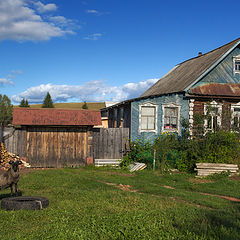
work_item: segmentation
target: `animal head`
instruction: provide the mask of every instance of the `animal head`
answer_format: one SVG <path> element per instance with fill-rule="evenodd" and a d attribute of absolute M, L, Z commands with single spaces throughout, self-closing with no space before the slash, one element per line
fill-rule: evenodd
<path fill-rule="evenodd" d="M 11 167 L 14 171 L 15 172 L 19 171 L 18 170 L 18 166 L 22 164 L 22 161 L 18 160 L 14 162 L 13 160 L 10 160 L 9 163 L 11 166 Z"/>

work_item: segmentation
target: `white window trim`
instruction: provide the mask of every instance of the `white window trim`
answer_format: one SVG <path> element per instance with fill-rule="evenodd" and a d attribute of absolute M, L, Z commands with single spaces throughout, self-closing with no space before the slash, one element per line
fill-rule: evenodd
<path fill-rule="evenodd" d="M 240 61 L 240 55 L 236 55 L 238 56 L 234 56 L 233 59 L 233 71 L 234 77 L 236 73 L 239 74 L 240 74 L 240 71 L 235 69 L 235 63 L 236 61 Z"/>
<path fill-rule="evenodd" d="M 180 117 L 181 105 L 174 103 L 169 103 L 167 104 L 162 104 L 162 132 L 178 132 L 176 133 L 180 134 Z M 175 129 L 164 129 L 164 124 L 165 118 L 164 113 L 165 115 L 165 108 L 167 108 L 168 107 L 173 107 L 178 109 L 177 115 L 178 113 L 177 120 L 177 127 L 176 131 Z"/>
<path fill-rule="evenodd" d="M 158 128 L 157 124 L 158 120 L 158 105 L 150 102 L 146 102 L 148 103 L 139 104 L 139 133 L 146 132 L 153 132 L 157 134 L 158 132 Z M 142 117 L 142 107 L 155 107 L 155 129 L 149 130 L 141 129 Z"/>
<path fill-rule="evenodd" d="M 239 108 L 240 110 L 240 102 L 236 103 L 238 104 L 231 104 L 231 114 L 232 112 L 231 119 L 231 124 L 233 127 L 234 123 L 234 117 L 237 116 L 235 115 L 240 116 L 240 113 L 236 114 L 234 114 L 234 108 Z"/>
<path fill-rule="evenodd" d="M 215 102 L 217 101 L 213 101 L 208 104 L 205 103 L 204 106 L 204 114 L 206 117 L 208 109 L 207 109 L 210 105 L 210 107 L 214 107 L 218 108 L 217 122 L 218 126 L 222 127 L 221 126 L 222 120 L 222 104 Z M 207 128 L 208 124 L 208 120 L 206 119 L 204 119 L 204 125 L 205 131 L 213 131 L 213 129 Z M 210 113 L 212 112 L 208 113 L 212 116 L 215 116 L 214 113 Z"/>

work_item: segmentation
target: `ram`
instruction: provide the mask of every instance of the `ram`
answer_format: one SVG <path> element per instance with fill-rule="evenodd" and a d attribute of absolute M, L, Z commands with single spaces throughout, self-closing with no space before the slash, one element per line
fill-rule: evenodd
<path fill-rule="evenodd" d="M 15 162 L 11 160 L 10 162 L 9 160 L 10 168 L 6 171 L 4 171 L 0 172 L 0 188 L 1 190 L 9 187 L 11 188 L 11 195 L 13 195 L 13 185 L 15 185 L 15 194 L 19 193 L 18 192 L 18 188 L 19 174 L 19 165 L 23 164 L 22 163 L 22 161 L 15 161 Z"/>

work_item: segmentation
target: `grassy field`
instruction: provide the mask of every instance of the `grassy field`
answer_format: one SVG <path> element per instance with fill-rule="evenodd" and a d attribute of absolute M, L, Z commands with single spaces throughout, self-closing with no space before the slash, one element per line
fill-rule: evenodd
<path fill-rule="evenodd" d="M 79 102 L 81 103 L 54 103 L 54 107 L 56 108 L 65 109 L 82 109 L 84 102 Z M 105 103 L 103 102 L 87 102 L 88 110 L 100 110 L 101 108 L 105 108 Z M 42 106 L 42 104 L 31 104 L 30 107 L 33 108 L 41 108 Z M 19 106 L 15 106 L 13 107 L 17 107 Z"/>
<path fill-rule="evenodd" d="M 163 175 L 159 173 L 146 170 L 134 174 L 108 169 L 83 168 L 77 169 L 66 168 L 57 170 L 53 169 L 36 171 L 21 175 L 19 186 L 23 196 L 43 196 L 49 198 L 50 206 L 40 211 L 12 211 L 0 210 L 0 216 L 1 240 L 20 239 L 59 239 L 92 239 L 179 239 L 240 239 L 240 203 L 235 199 L 222 199 L 222 195 L 234 198 L 240 198 L 240 180 L 224 176 L 220 176 L 202 180 L 194 178 L 194 175 L 181 174 Z M 0 199 L 8 196 L 9 189 L 0 192 Z M 213 195 L 203 195 L 208 192 Z"/>

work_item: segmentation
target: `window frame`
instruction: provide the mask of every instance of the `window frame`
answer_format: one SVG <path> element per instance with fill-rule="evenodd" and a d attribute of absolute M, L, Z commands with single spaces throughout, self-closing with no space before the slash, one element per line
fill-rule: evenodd
<path fill-rule="evenodd" d="M 239 69 L 236 69 L 236 62 L 239 62 L 240 63 L 240 55 L 236 55 L 238 56 L 234 56 L 233 59 L 233 73 L 235 77 L 235 74 L 240 74 L 240 64 L 237 66 L 239 66 Z"/>
<path fill-rule="evenodd" d="M 240 102 L 239 102 L 235 104 L 231 104 L 231 125 L 234 129 L 235 125 L 234 127 L 234 118 L 237 117 L 238 117 L 238 124 L 237 128 L 240 128 L 240 111 L 235 113 L 234 114 L 234 109 L 237 108 L 240 110 Z"/>
<path fill-rule="evenodd" d="M 213 111 L 208 114 L 211 116 L 211 128 L 208 127 L 208 119 L 205 118 L 204 121 L 204 127 L 206 132 L 209 131 L 215 131 L 214 126 L 214 117 L 216 117 L 217 122 L 217 126 L 221 127 L 222 123 L 222 104 L 218 103 L 216 101 L 212 101 L 208 104 L 204 103 L 204 116 L 206 117 L 208 113 L 208 109 L 206 109 L 210 106 L 218 109 L 218 113 L 216 115 Z"/>
<path fill-rule="evenodd" d="M 158 120 L 158 105 L 153 103 L 147 102 L 148 103 L 139 104 L 139 133 L 146 132 L 152 132 L 156 133 L 158 132 L 158 128 L 157 124 Z M 155 125 L 154 129 L 142 129 L 142 117 L 143 119 L 144 115 L 142 115 L 142 108 L 148 108 L 146 107 L 153 108 L 155 109 L 155 113 L 153 117 L 154 117 L 154 125 Z"/>
<path fill-rule="evenodd" d="M 170 133 L 178 132 L 176 133 L 180 134 L 180 117 L 181 105 L 179 104 L 173 103 L 170 103 L 166 104 L 162 104 L 162 132 L 172 132 Z M 177 110 L 177 128 L 172 128 L 166 129 L 164 128 L 165 122 L 165 113 L 166 115 L 165 109 L 168 108 L 176 108 Z"/>

